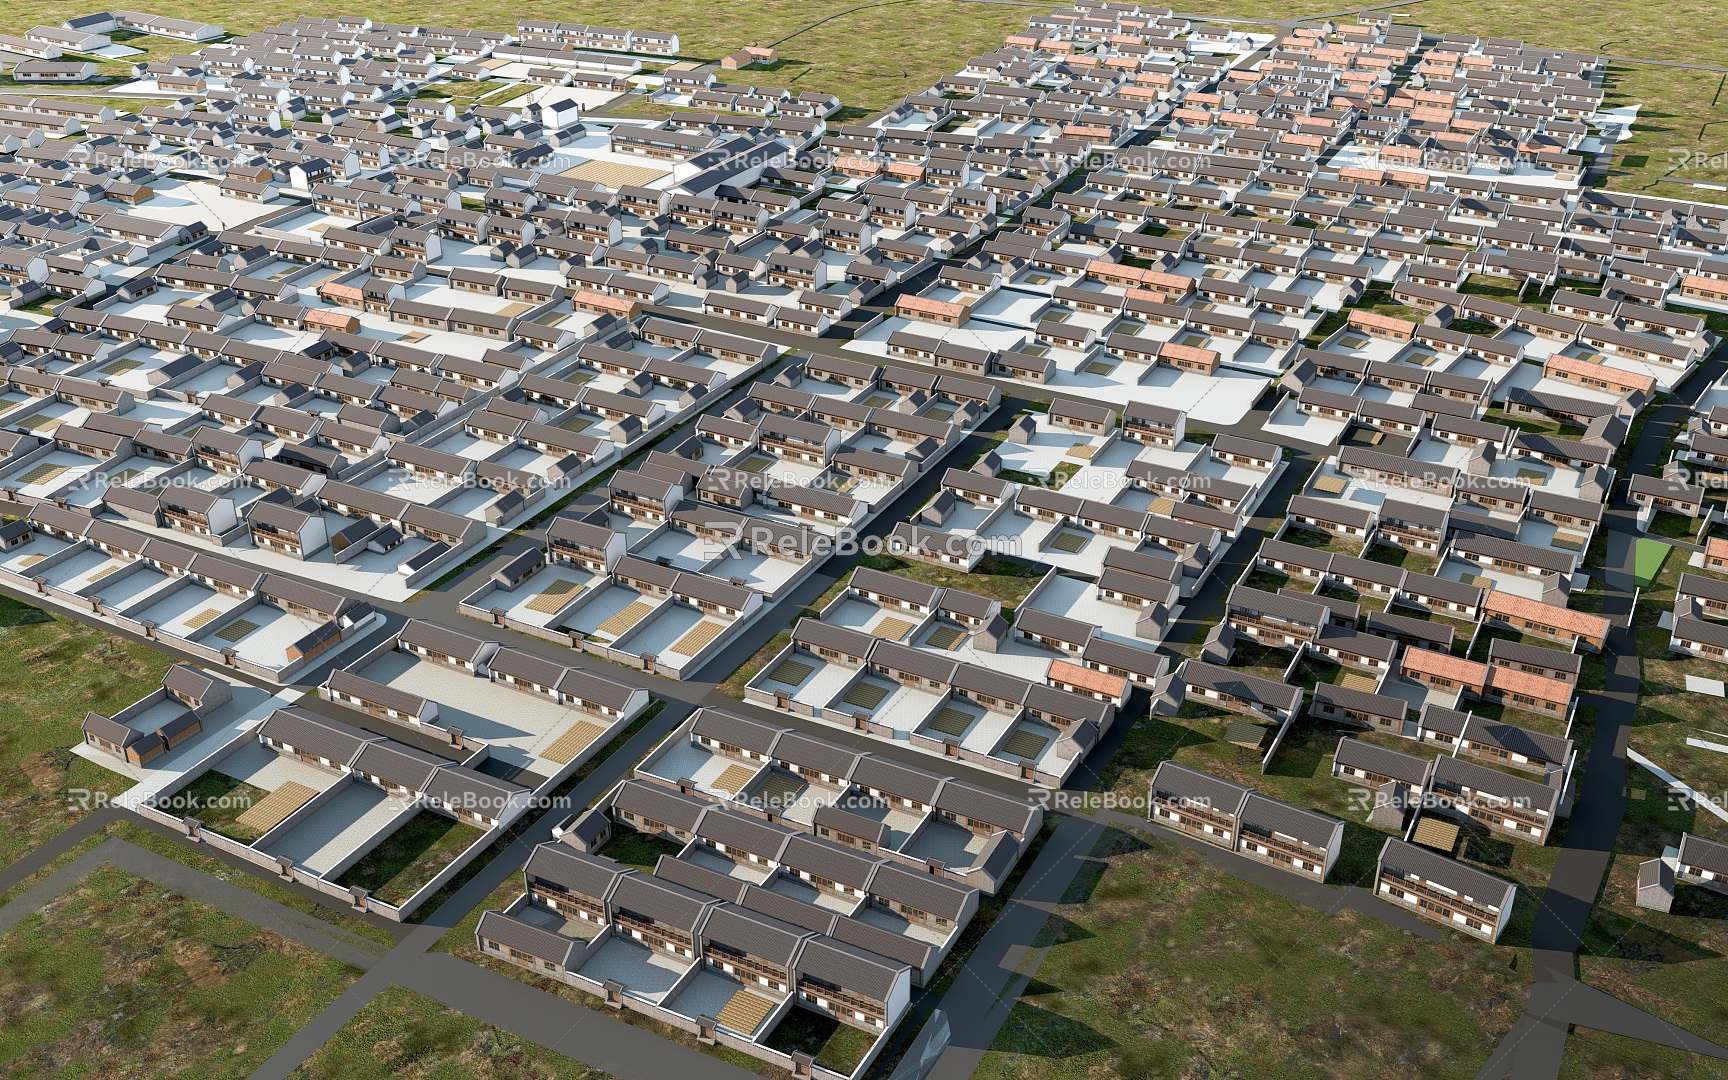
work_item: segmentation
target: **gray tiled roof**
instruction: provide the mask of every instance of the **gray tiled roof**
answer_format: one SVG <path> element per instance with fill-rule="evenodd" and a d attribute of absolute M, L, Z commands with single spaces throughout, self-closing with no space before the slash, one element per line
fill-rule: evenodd
<path fill-rule="evenodd" d="M 929 805 L 933 804 L 943 780 L 941 776 L 908 766 L 874 754 L 866 754 L 860 758 L 851 778 L 855 784 Z"/>
<path fill-rule="evenodd" d="M 777 861 L 789 837 L 793 835 L 791 830 L 737 814 L 716 807 L 703 817 L 696 831 L 697 835 L 710 842 Z"/>
<path fill-rule="evenodd" d="M 859 760 L 864 756 L 860 753 L 796 731 L 786 731 L 775 744 L 774 753 L 776 759 L 804 769 L 819 771 L 829 775 L 845 778 L 850 777 Z"/>
<path fill-rule="evenodd" d="M 1518 776 L 1462 758 L 1442 757 L 1436 761 L 1434 784 L 1436 788 L 1466 788 L 1486 795 L 1513 800 L 1533 810 L 1552 810 L 1559 798 L 1560 788 L 1525 776 Z"/>
<path fill-rule="evenodd" d="M 424 620 L 414 619 L 408 621 L 401 630 L 400 637 L 406 643 L 420 646 L 429 650 L 472 662 L 476 660 L 488 643 L 483 639 Z"/>
<path fill-rule="evenodd" d="M 297 707 L 277 708 L 256 729 L 258 736 L 291 746 L 297 750 L 330 760 L 334 763 L 345 765 L 354 760 L 363 746 L 380 738 L 336 721 L 330 720 Z"/>
<path fill-rule="evenodd" d="M 710 895 L 729 902 L 739 902 L 749 884 L 746 880 L 728 875 L 671 855 L 662 854 L 658 858 L 653 872 L 655 876 L 692 890 Z"/>
<path fill-rule="evenodd" d="M 829 879 L 837 883 L 859 889 L 867 888 L 883 860 L 818 840 L 811 836 L 797 834 L 790 837 L 781 854 L 780 861 L 789 868 Z"/>
<path fill-rule="evenodd" d="M 1241 825 L 1244 830 L 1281 834 L 1317 847 L 1327 847 L 1343 823 L 1337 819 L 1256 793 L 1250 793 L 1241 811 Z"/>
<path fill-rule="evenodd" d="M 800 975 L 808 975 L 826 984 L 836 986 L 869 999 L 886 1002 L 906 966 L 834 939 L 817 938 L 808 942 L 800 955 L 797 968 Z"/>
<path fill-rule="evenodd" d="M 741 716 L 723 709 L 703 708 L 695 715 L 692 726 L 692 733 L 765 755 L 771 750 L 784 729 Z"/>
<path fill-rule="evenodd" d="M 1494 875 L 1476 869 L 1444 855 L 1389 836 L 1382 850 L 1379 865 L 1433 882 L 1465 897 L 1503 909 L 1511 902 L 1515 892 L 1515 885 Z"/>
<path fill-rule="evenodd" d="M 686 832 L 695 830 L 699 820 L 711 804 L 650 782 L 638 780 L 627 780 L 616 789 L 613 799 L 613 808 L 634 813 Z"/>
<path fill-rule="evenodd" d="M 804 927 L 820 933 L 827 933 L 838 916 L 826 909 L 777 893 L 756 885 L 747 885 L 741 892 L 737 902 L 742 906 L 767 914 L 783 922 Z"/>
<path fill-rule="evenodd" d="M 448 760 L 407 745 L 389 740 L 380 740 L 364 746 L 351 764 L 354 769 L 417 792 L 425 790 L 435 771 L 448 764 Z"/>
<path fill-rule="evenodd" d="M 1403 782 L 1414 788 L 1424 788 L 1433 767 L 1433 758 L 1426 758 L 1393 750 L 1350 737 L 1343 737 L 1335 752 L 1335 762 L 1341 766 L 1347 765 Z"/>
<path fill-rule="evenodd" d="M 1151 782 L 1152 791 L 1161 798 L 1193 800 L 1218 812 L 1228 815 L 1238 814 L 1250 792 L 1248 788 L 1170 761 L 1161 763 Z"/>
<path fill-rule="evenodd" d="M 802 944 L 810 935 L 810 930 L 734 904 L 722 903 L 713 909 L 703 926 L 701 935 L 704 943 L 715 942 L 790 970 Z"/>
<path fill-rule="evenodd" d="M 576 940 L 541 928 L 494 910 L 483 911 L 477 930 L 478 937 L 518 950 L 540 959 L 549 960 L 561 966 L 567 965 L 571 952 L 578 944 Z"/>
<path fill-rule="evenodd" d="M 908 905 L 955 922 L 960 920 L 976 890 L 927 873 L 918 872 L 890 861 L 879 868 L 869 887 L 872 895 Z"/>
<path fill-rule="evenodd" d="M 707 908 L 718 903 L 715 898 L 652 875 L 628 874 L 619 879 L 612 898 L 613 908 L 626 910 L 635 915 L 694 934 Z"/>
<path fill-rule="evenodd" d="M 1683 864 L 1709 870 L 1719 875 L 1728 875 L 1728 844 L 1709 840 L 1688 833 L 1683 836 L 1679 849 L 1679 861 Z"/>
<path fill-rule="evenodd" d="M 533 848 L 525 867 L 525 874 L 528 878 L 548 881 L 577 894 L 603 902 L 614 883 L 628 871 L 611 859 L 582 852 L 562 843 L 544 843 Z"/>
<path fill-rule="evenodd" d="M 849 916 L 837 916 L 827 934 L 834 939 L 911 967 L 915 976 L 930 963 L 937 946 L 906 935 L 899 934 Z"/>

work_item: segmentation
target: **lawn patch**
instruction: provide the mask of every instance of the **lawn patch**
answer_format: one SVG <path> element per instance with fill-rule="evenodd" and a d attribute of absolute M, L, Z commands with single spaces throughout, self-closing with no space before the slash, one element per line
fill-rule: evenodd
<path fill-rule="evenodd" d="M 351 983 L 359 973 L 344 964 L 113 867 L 103 866 L 0 938 L 0 1001 L 9 1002 L 0 1032 L 0 1064 L 10 1074 L 142 1075 L 243 1076 L 257 1067 Z"/>
<path fill-rule="evenodd" d="M 1641 537 L 1635 544 L 1635 577 L 1637 586 L 1641 589 L 1648 588 L 1655 582 L 1665 560 L 1672 549 L 1671 545 Z"/>

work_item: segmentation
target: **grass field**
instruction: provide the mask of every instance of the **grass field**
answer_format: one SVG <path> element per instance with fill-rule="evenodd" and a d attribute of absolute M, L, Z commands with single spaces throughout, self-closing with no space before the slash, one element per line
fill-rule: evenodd
<path fill-rule="evenodd" d="M 1728 1030 L 1728 1002 L 1719 991 L 1728 979 L 1728 897 L 1689 886 L 1680 885 L 1672 912 L 1662 913 L 1635 906 L 1638 863 L 1661 855 L 1664 847 L 1676 845 L 1687 830 L 1716 839 L 1728 839 L 1728 824 L 1669 798 L 1661 783 L 1635 764 L 1628 769 L 1628 810 L 1617 837 L 1611 866 L 1585 935 L 1579 965 L 1581 979 L 1687 1029 L 1707 1035 Z M 1719 1072 L 1711 1075 L 1728 1075 L 1728 1063 L 1716 1063 Z"/>
<path fill-rule="evenodd" d="M 358 972 L 336 961 L 113 868 L 103 867 L 0 939 L 0 999 L 6 1019 L 0 1025 L 0 1070 L 8 1075 L 168 1077 L 172 1076 L 245 1077 L 352 982 Z"/>
<path fill-rule="evenodd" d="M 337 879 L 342 887 L 360 886 L 369 890 L 381 902 L 398 905 L 406 901 L 484 834 L 476 827 L 430 810 L 422 810 Z"/>
<path fill-rule="evenodd" d="M 368 15 L 376 21 L 441 24 L 480 29 L 514 29 L 519 15 L 678 32 L 684 56 L 713 61 L 746 45 L 776 45 L 782 61 L 770 69 L 754 68 L 727 74 L 727 81 L 834 93 L 847 105 L 875 111 L 959 69 L 970 56 L 999 44 L 1006 35 L 1024 28 L 1033 9 L 953 0 L 897 0 L 858 9 L 857 0 L 654 0 L 647 4 L 608 0 L 576 5 L 501 6 L 476 0 L 445 0 L 433 6 L 401 0 L 376 0 L 338 9 Z M 306 5 L 285 0 L 241 0 L 213 11 L 210 5 L 189 0 L 161 0 L 149 10 L 163 15 L 219 21 L 230 34 L 246 33 L 308 12 Z M 12 7 L 3 32 L 17 35 L 38 24 L 58 25 L 66 16 L 63 3 L 31 0 Z M 101 65 L 104 75 L 123 74 L 132 62 L 189 51 L 186 43 L 137 36 L 124 43 L 149 55 Z"/>
<path fill-rule="evenodd" d="M 237 819 L 253 806 L 268 796 L 268 792 L 215 770 L 210 770 L 199 776 L 179 793 L 191 801 L 187 810 L 188 816 L 196 816 L 202 826 L 229 838 L 248 844 L 258 840 L 262 832 L 239 823 Z"/>
<path fill-rule="evenodd" d="M 170 661 L 163 653 L 0 595 L 0 719 L 0 864 L 7 864 L 84 816 L 94 806 L 74 801 L 71 794 L 81 788 L 113 797 L 131 786 L 131 781 L 71 753 L 67 748 L 82 741 L 80 724 L 88 710 L 111 714 L 151 692 L 158 684 Z"/>
<path fill-rule="evenodd" d="M 369 1003 L 293 1075 L 308 1080 L 372 1080 L 432 1077 L 447 1080 L 608 1080 L 606 1074 L 448 1008 L 427 997 L 398 986 L 390 986 Z"/>
<path fill-rule="evenodd" d="M 1657 578 L 1665 561 L 1672 549 L 1670 545 L 1647 539 L 1639 539 L 1635 546 L 1635 580 L 1639 588 L 1648 588 Z"/>
<path fill-rule="evenodd" d="M 1523 973 L 1510 969 L 1507 955 L 1450 934 L 1435 944 L 1348 911 L 1329 916 L 1213 870 L 1183 846 L 1111 833 L 1099 847 L 1096 868 L 1078 878 L 1036 943 L 1051 950 L 974 1076 L 983 1080 L 1096 1076 L 1147 1077 L 1181 1076 L 1304 1077 L 1391 1076 L 1472 1077 L 1496 1041 L 1522 1011 Z"/>

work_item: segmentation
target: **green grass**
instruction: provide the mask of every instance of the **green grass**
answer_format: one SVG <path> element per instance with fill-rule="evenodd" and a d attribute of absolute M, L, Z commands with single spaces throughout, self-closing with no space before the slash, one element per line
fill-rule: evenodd
<path fill-rule="evenodd" d="M 82 742 L 81 723 L 88 710 L 111 715 L 157 688 L 170 659 L 153 649 L 0 595 L 0 722 L 0 864 L 9 863 L 83 817 L 98 804 L 79 793 L 89 791 L 110 799 L 132 786 L 132 780 L 74 755 L 67 748 Z"/>
<path fill-rule="evenodd" d="M 663 837 L 620 827 L 614 831 L 612 838 L 601 848 L 599 853 L 624 865 L 650 871 L 654 868 L 660 855 L 677 856 L 684 845 Z"/>
<path fill-rule="evenodd" d="M 258 802 L 262 801 L 269 792 L 215 770 L 211 770 L 202 774 L 178 794 L 189 800 L 188 815 L 197 817 L 201 826 L 245 844 L 255 842 L 263 833 L 239 823 L 237 819 Z"/>
<path fill-rule="evenodd" d="M 109 835 L 176 861 L 210 876 L 256 893 L 264 898 L 314 917 L 381 945 L 393 946 L 397 939 L 389 928 L 352 914 L 344 907 L 328 906 L 302 893 L 278 884 L 265 871 L 255 874 L 232 866 L 183 841 L 130 822 L 119 822 L 108 825 Z"/>
<path fill-rule="evenodd" d="M 60 1076 L 244 1076 L 259 1065 L 358 977 L 354 969 L 231 916 L 105 865 L 0 939 L 0 1001 L 6 1002 L 6 1022 L 0 1025 L 0 1069 L 11 1075 Z"/>
<path fill-rule="evenodd" d="M 804 1052 L 812 1055 L 818 1065 L 849 1076 L 874 1043 L 876 1035 L 797 1006 L 790 1010 L 764 1041 L 767 1046 L 786 1053 Z"/>
<path fill-rule="evenodd" d="M 398 986 L 390 986 L 372 1000 L 293 1074 L 297 1079 L 338 1080 L 430 1076 L 445 1080 L 606 1080 L 607 1074 L 446 1007 L 432 999 Z"/>
<path fill-rule="evenodd" d="M 1520 991 L 1526 976 L 1508 968 L 1509 950 L 1495 950 L 1451 933 L 1432 943 L 1350 911 L 1326 914 L 1214 870 L 1186 847 L 1152 837 L 1137 839 L 1112 831 L 1094 852 L 1095 864 L 1078 878 L 1036 942 L 1050 951 L 974 1075 L 984 1080 L 1087 1076 L 1152 1077 L 1193 1075 L 1191 1065 L 1204 1061 L 1206 1075 L 1254 1077 L 1391 1076 L 1471 1077 L 1524 1007 Z"/>
<path fill-rule="evenodd" d="M 1024 29 L 1029 12 L 1016 7 L 945 0 L 893 3 L 859 8 L 854 0 L 658 0 L 648 7 L 619 0 L 597 0 L 572 10 L 548 9 L 545 18 L 577 18 L 590 23 L 677 31 L 684 56 L 713 61 L 745 45 L 775 45 L 784 60 L 777 67 L 724 73 L 727 81 L 822 91 L 839 95 L 848 105 L 877 110 L 962 68 L 969 57 L 999 45 L 1006 35 Z M 433 9 L 403 0 L 374 0 L 364 11 L 376 21 L 424 23 L 429 19 L 459 27 L 514 30 L 521 10 L 475 0 L 445 0 Z M 230 34 L 241 34 L 306 13 L 306 6 L 283 0 L 240 0 L 213 14 L 210 6 L 188 0 L 163 0 L 150 9 L 168 16 L 220 20 Z M 147 55 L 100 63 L 104 76 L 129 73 L 131 64 L 191 50 L 191 44 L 152 37 L 136 37 L 126 42 Z M 35 24 L 58 25 L 66 16 L 63 5 L 49 0 L 29 0 L 10 9 L 8 23 L 18 33 Z"/>
<path fill-rule="evenodd" d="M 1363 555 L 1363 542 L 1358 539 L 1341 537 L 1337 535 L 1291 524 L 1278 539 L 1285 542 L 1332 553 L 1355 557 Z"/>
<path fill-rule="evenodd" d="M 459 855 L 484 835 L 482 830 L 434 811 L 422 810 L 339 877 L 337 883 L 344 887 L 361 886 L 383 903 L 399 905 L 409 899 Z"/>
<path fill-rule="evenodd" d="M 1639 588 L 1648 588 L 1654 583 L 1665 561 L 1672 549 L 1670 545 L 1648 539 L 1638 539 L 1635 546 L 1635 580 Z"/>
<path fill-rule="evenodd" d="M 1664 847 L 1677 845 L 1683 832 L 1693 832 L 1718 840 L 1728 839 L 1728 824 L 1670 798 L 1663 785 L 1643 768 L 1628 766 L 1627 811 L 1618 833 L 1609 870 L 1583 939 L 1579 966 L 1581 979 L 1685 1028 L 1709 1036 L 1728 1028 L 1728 1001 L 1719 992 L 1728 976 L 1728 897 L 1685 885 L 1678 886 L 1673 912 L 1663 913 L 1635 906 L 1637 873 L 1640 862 L 1660 856 Z"/>
<path fill-rule="evenodd" d="M 1437 556 L 1407 549 L 1389 544 L 1373 544 L 1364 551 L 1363 557 L 1371 561 L 1404 569 L 1408 571 L 1431 575 L 1436 571 L 1439 565 L 1439 560 Z"/>

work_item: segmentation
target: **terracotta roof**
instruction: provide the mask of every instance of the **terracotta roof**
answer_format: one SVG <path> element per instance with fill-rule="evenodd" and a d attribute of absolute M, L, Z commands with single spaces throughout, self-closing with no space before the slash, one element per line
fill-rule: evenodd
<path fill-rule="evenodd" d="M 1545 373 L 1552 374 L 1556 372 L 1589 376 L 1620 387 L 1650 392 L 1656 382 L 1652 376 L 1639 375 L 1613 368 L 1608 365 L 1555 353 L 1545 364 Z"/>
<path fill-rule="evenodd" d="M 896 301 L 896 308 L 916 312 L 959 318 L 965 314 L 967 308 L 961 304 L 936 300 L 919 296 L 901 296 Z"/>
<path fill-rule="evenodd" d="M 1485 665 L 1429 649 L 1407 649 L 1403 662 L 1403 669 L 1441 678 L 1476 687 L 1485 686 L 1489 668 Z"/>
<path fill-rule="evenodd" d="M 1486 612 L 1555 627 L 1584 637 L 1605 638 L 1609 628 L 1609 620 L 1594 615 L 1540 602 L 1495 589 L 1490 591 L 1484 598 L 1482 607 Z"/>
<path fill-rule="evenodd" d="M 1499 666 L 1490 666 L 1487 673 L 1487 685 L 1504 693 L 1522 694 L 1543 702 L 1563 704 L 1571 700 L 1573 688 L 1569 683 L 1516 669 Z"/>
<path fill-rule="evenodd" d="M 1200 347 L 1180 345 L 1172 342 L 1163 342 L 1158 346 L 1157 355 L 1162 358 L 1195 363 L 1215 364 L 1220 356 L 1216 351 Z"/>
<path fill-rule="evenodd" d="M 1088 668 L 1062 660 L 1053 660 L 1048 670 L 1047 678 L 1052 684 L 1059 683 L 1114 697 L 1120 694 L 1126 682 L 1124 678 Z"/>
<path fill-rule="evenodd" d="M 1352 325 L 1383 329 L 1396 332 L 1406 336 L 1413 335 L 1418 325 L 1410 321 L 1358 309 L 1350 312 L 1348 321 Z"/>

